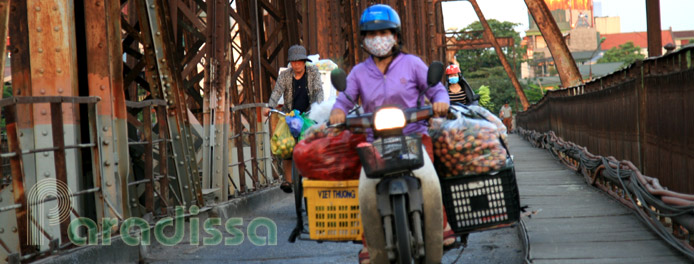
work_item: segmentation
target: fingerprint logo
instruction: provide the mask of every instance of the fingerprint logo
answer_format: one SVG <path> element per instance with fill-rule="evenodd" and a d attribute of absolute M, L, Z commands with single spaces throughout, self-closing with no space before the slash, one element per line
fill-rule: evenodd
<path fill-rule="evenodd" d="M 59 181 L 54 178 L 47 178 L 38 181 L 29 191 L 27 195 L 28 212 L 27 213 L 27 222 L 30 227 L 30 232 L 28 232 L 28 243 L 34 245 L 42 245 L 45 240 L 41 239 L 41 233 L 45 231 L 43 214 L 47 213 L 48 224 L 55 226 L 69 219 L 73 201 L 72 193 L 65 182 Z M 58 205 L 45 210 L 46 202 L 56 200 Z"/>

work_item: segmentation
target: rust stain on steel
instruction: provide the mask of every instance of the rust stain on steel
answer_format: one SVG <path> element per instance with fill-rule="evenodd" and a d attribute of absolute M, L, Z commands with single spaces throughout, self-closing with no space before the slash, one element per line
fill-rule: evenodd
<path fill-rule="evenodd" d="M 204 123 L 207 130 L 215 129 L 207 133 L 214 133 L 214 142 L 208 139 L 209 146 L 213 149 L 204 149 L 209 160 L 203 160 L 210 170 L 204 177 L 210 176 L 214 179 L 205 178 L 203 182 L 210 184 L 214 183 L 214 186 L 210 185 L 205 187 L 219 188 L 215 195 L 218 201 L 226 201 L 228 196 L 228 190 L 223 187 L 228 171 L 228 158 L 229 146 L 227 137 L 229 128 L 230 110 L 227 80 L 229 73 L 229 64 L 231 64 L 231 55 L 225 52 L 229 49 L 230 42 L 228 36 L 229 26 L 228 12 L 230 7 L 225 3 L 214 2 L 216 3 L 208 3 L 207 52 L 207 61 L 206 70 L 208 74 L 206 85 L 205 103 L 210 110 L 206 111 Z M 214 113 L 214 119 L 209 115 Z"/>
<path fill-rule="evenodd" d="M 315 5 L 314 9 L 309 9 L 311 16 L 316 18 L 315 22 L 316 28 L 315 36 L 316 42 L 316 48 L 308 51 L 310 55 L 314 53 L 323 54 L 330 54 L 330 42 L 331 36 L 330 34 L 331 28 L 336 25 L 329 23 L 331 19 L 330 18 L 332 15 L 325 16 L 320 14 L 332 14 L 330 8 L 328 1 L 319 1 L 311 2 Z"/>
<path fill-rule="evenodd" d="M 511 80 L 513 85 L 520 100 L 524 110 L 526 111 L 529 106 L 528 100 L 517 79 L 516 75 L 507 60 L 500 46 L 497 42 L 483 14 L 476 1 L 477 0 L 469 0 L 473 7 L 484 29 L 485 37 L 491 43 L 495 50 L 507 74 Z"/>
<path fill-rule="evenodd" d="M 494 46 L 485 39 L 461 39 L 459 40 L 454 37 L 447 38 L 446 46 L 450 50 L 469 50 L 490 48 Z M 500 47 L 511 47 L 514 45 L 514 41 L 512 37 L 497 37 L 496 40 Z"/>
<path fill-rule="evenodd" d="M 127 175 L 127 163 L 124 162 L 115 167 L 116 155 L 120 155 L 120 160 L 127 160 L 128 154 L 127 144 L 108 144 L 112 142 L 127 142 L 124 126 L 119 126 L 119 120 L 126 116 L 124 101 L 122 69 L 122 50 L 120 40 L 120 25 L 121 19 L 120 6 L 115 1 L 84 1 L 86 53 L 88 62 L 87 67 L 87 79 L 90 96 L 99 96 L 102 100 L 94 107 L 96 111 L 92 121 L 90 116 L 89 122 L 93 122 L 100 118 L 102 127 L 97 127 L 94 123 L 94 133 L 101 135 L 93 142 L 98 145 L 93 149 L 92 155 L 95 186 L 101 187 L 101 178 L 105 179 L 105 186 L 100 190 L 106 197 L 115 200 L 118 194 L 115 175 Z M 98 218 L 102 217 L 107 210 L 103 204 L 103 195 L 97 195 L 97 200 L 101 202 L 97 211 Z M 108 217 L 115 217 L 118 213 L 113 214 L 109 213 Z M 106 162 L 115 166 L 104 166 Z M 117 205 L 121 204 L 118 200 Z"/>
<path fill-rule="evenodd" d="M 145 185 L 145 207 L 148 212 L 154 213 L 154 197 L 153 199 L 154 191 L 153 162 L 153 153 L 152 130 L 152 119 L 151 106 L 148 106 L 143 109 L 143 131 L 144 139 L 146 143 L 144 150 L 144 157 L 145 161 L 144 167 L 145 179 L 149 180 Z"/>
<path fill-rule="evenodd" d="M 49 1 L 27 0 L 29 44 L 31 54 L 32 86 L 35 90 L 33 96 L 48 96 L 52 95 L 65 96 L 77 95 L 76 47 L 70 43 L 75 43 L 74 17 L 74 11 L 67 0 L 57 0 Z M 76 124 L 73 114 L 73 104 L 65 104 L 63 108 L 64 114 L 64 123 L 69 124 Z M 50 124 L 50 115 L 37 114 L 35 111 L 33 118 L 34 124 Z M 40 112 L 47 112 L 49 107 L 45 105 L 34 105 L 34 110 Z"/>
<path fill-rule="evenodd" d="M 12 71 L 12 84 L 14 96 L 32 96 L 32 89 L 31 68 L 29 44 L 29 36 L 27 18 L 27 1 L 11 1 L 10 17 L 11 15 L 13 23 L 9 24 L 9 33 L 11 41 L 11 49 L 12 55 L 11 59 Z M 23 113 L 17 120 L 17 125 L 19 129 L 25 129 L 34 128 L 30 117 L 33 116 L 33 107 L 30 105 L 17 105 L 17 111 Z"/>
<path fill-rule="evenodd" d="M 65 152 L 64 131 L 62 107 L 62 103 L 50 103 L 51 115 L 51 120 L 53 141 L 53 145 L 58 148 L 54 152 L 54 162 L 56 173 L 56 180 L 61 182 L 66 185 L 68 184 L 67 173 L 66 153 Z M 69 221 L 62 221 L 60 224 L 60 235 L 62 244 L 69 242 L 68 236 L 68 232 Z M 58 199 L 59 208 L 65 208 L 71 204 L 64 205 L 65 199 Z"/>
<path fill-rule="evenodd" d="M 256 117 L 252 116 L 257 112 L 252 109 L 254 111 L 247 110 L 250 116 L 249 121 L 250 130 L 249 141 L 252 146 L 251 149 L 251 157 L 254 157 L 251 161 L 251 165 L 252 171 L 251 173 L 253 181 L 253 185 L 256 190 L 259 184 L 258 179 L 259 179 L 258 174 L 258 162 L 257 157 L 258 159 L 257 143 L 255 135 L 257 131 L 257 125 L 255 122 Z"/>
<path fill-rule="evenodd" d="M 205 80 L 202 88 L 204 93 L 202 108 L 206 110 L 202 114 L 203 135 L 202 156 L 202 171 L 203 175 L 202 184 L 203 188 L 209 188 L 211 181 L 217 177 L 212 172 L 215 160 L 214 160 L 212 151 L 214 145 L 211 141 L 215 134 L 210 134 L 210 130 L 214 122 L 214 107 L 216 94 L 217 90 L 214 86 L 218 77 L 216 59 L 216 54 L 215 27 L 217 15 L 216 8 L 218 4 L 214 3 L 208 3 L 206 12 L 207 14 L 207 28 L 202 27 L 200 30 L 206 34 L 206 41 L 204 54 L 201 50 L 196 56 L 205 56 Z M 189 64 L 190 68 L 198 68 L 196 63 L 195 65 Z M 188 19 L 195 16 L 190 15 Z M 182 76 L 187 76 L 187 73 Z"/>
<path fill-rule="evenodd" d="M 653 57 L 662 55 L 661 23 L 660 12 L 660 0 L 646 0 L 647 26 L 648 48 L 648 56 Z"/>
<path fill-rule="evenodd" d="M 110 81 L 110 63 L 111 59 L 108 52 L 109 46 L 106 16 L 106 7 L 102 4 L 96 5 L 101 2 L 93 1 L 85 1 L 85 19 L 87 58 L 89 62 L 87 66 L 88 73 L 87 77 L 90 95 L 94 96 L 98 96 L 104 100 L 97 106 L 100 115 L 112 115 L 112 95 Z"/>
<path fill-rule="evenodd" d="M 176 124 L 170 124 L 170 132 L 175 132 L 174 153 L 178 154 L 176 162 L 180 169 L 179 178 L 183 177 L 184 192 L 191 197 L 189 201 L 199 205 L 203 205 L 202 193 L 199 178 L 199 174 L 191 137 L 188 114 L 188 110 L 182 78 L 179 74 L 175 73 L 175 49 L 168 43 L 173 43 L 168 6 L 164 0 L 147 0 L 143 11 L 147 12 L 149 16 L 141 20 L 150 22 L 150 31 L 148 35 L 152 37 L 157 61 L 158 70 L 157 83 L 171 91 L 171 94 L 165 93 L 169 106 L 170 121 Z"/>
<path fill-rule="evenodd" d="M 9 17 L 10 5 L 10 0 L 0 0 L 0 41 L 4 42 L 7 38 L 7 33 Z M 4 82 L 4 73 L 5 61 L 7 52 L 5 44 L 0 43 L 0 77 L 3 78 L 3 84 Z M 0 92 L 0 99 L 2 98 L 2 94 Z"/>
<path fill-rule="evenodd" d="M 127 118 L 127 114 L 125 104 L 123 69 L 122 57 L 123 53 L 121 42 L 121 7 L 119 1 L 104 1 L 103 3 L 107 4 L 106 9 L 107 23 L 106 27 L 108 35 L 108 51 L 111 58 L 110 69 L 110 75 L 113 104 L 113 108 L 114 115 L 117 119 L 124 120 Z M 127 135 L 123 135 L 118 137 L 124 141 Z M 121 129 L 119 133 L 123 134 L 128 132 Z"/>
<path fill-rule="evenodd" d="M 105 207 L 103 194 L 105 189 L 102 186 L 102 178 L 103 172 L 102 167 L 96 164 L 101 164 L 101 158 L 99 147 L 101 137 L 99 135 L 99 128 L 97 125 L 97 108 L 96 104 L 88 104 L 88 119 L 90 130 L 90 135 L 91 141 L 95 145 L 91 147 L 92 159 L 92 173 L 93 185 L 95 188 L 99 188 L 99 193 L 94 195 L 96 208 L 95 212 L 97 221 L 101 222 L 104 215 Z"/>
<path fill-rule="evenodd" d="M 570 87 L 582 84 L 582 78 L 574 60 L 563 38 L 561 33 L 552 16 L 547 6 L 543 0 L 525 0 L 527 6 L 548 46 L 553 58 L 562 83 L 562 87 Z"/>
<path fill-rule="evenodd" d="M 25 194 L 24 185 L 25 176 L 23 168 L 22 153 L 18 136 L 19 128 L 17 124 L 17 109 L 16 104 L 13 104 L 4 108 L 3 111 L 6 118 L 6 127 L 8 142 L 8 152 L 13 152 L 17 154 L 14 157 L 10 158 L 10 163 L 12 175 L 12 185 L 15 205 L 16 203 L 22 206 L 16 210 L 19 243 L 21 247 L 21 254 L 26 254 L 34 252 L 36 248 L 28 244 L 28 237 L 27 208 L 27 202 Z"/>
<path fill-rule="evenodd" d="M 168 127 L 162 123 L 166 121 L 166 106 L 158 106 L 156 110 L 157 118 L 159 125 L 159 138 L 162 140 L 159 144 L 159 172 L 162 177 L 160 180 L 160 198 L 164 203 L 169 204 L 169 188 L 168 165 L 168 152 L 167 148 L 168 142 Z M 167 206 L 161 206 L 161 214 L 167 214 Z"/>

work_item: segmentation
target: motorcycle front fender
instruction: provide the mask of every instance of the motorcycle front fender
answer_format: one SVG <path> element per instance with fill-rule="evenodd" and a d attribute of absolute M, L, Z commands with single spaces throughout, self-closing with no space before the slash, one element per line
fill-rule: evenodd
<path fill-rule="evenodd" d="M 413 175 L 420 181 L 421 187 L 421 191 L 426 259 L 426 263 L 440 263 L 443 252 L 443 217 L 441 192 L 438 177 L 430 159 L 424 158 L 424 166 L 418 169 L 413 171 Z M 385 246 L 384 234 L 381 214 L 379 211 L 377 186 L 381 179 L 374 179 L 368 178 L 362 169 L 360 177 L 359 190 L 360 211 L 365 238 L 368 248 L 372 263 L 388 263 L 387 253 Z M 423 157 L 428 157 L 426 151 Z"/>

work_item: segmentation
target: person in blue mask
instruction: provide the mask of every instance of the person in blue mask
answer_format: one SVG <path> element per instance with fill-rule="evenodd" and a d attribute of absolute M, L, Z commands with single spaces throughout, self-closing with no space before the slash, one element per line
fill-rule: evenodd
<path fill-rule="evenodd" d="M 459 67 L 454 64 L 450 64 L 446 69 L 445 73 L 447 77 L 448 91 L 449 96 L 451 104 L 456 103 L 467 105 L 477 105 L 478 98 L 467 83 L 463 78 Z"/>

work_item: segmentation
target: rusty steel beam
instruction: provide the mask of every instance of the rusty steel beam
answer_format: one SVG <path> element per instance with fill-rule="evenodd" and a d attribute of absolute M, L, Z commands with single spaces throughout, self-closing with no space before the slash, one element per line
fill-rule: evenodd
<path fill-rule="evenodd" d="M 152 43 L 155 50 L 154 55 L 157 75 L 153 76 L 154 81 L 161 90 L 168 107 L 168 122 L 170 137 L 174 140 L 172 144 L 180 191 L 183 195 L 183 201 L 186 206 L 194 204 L 199 205 L 203 204 L 199 170 L 192 140 L 187 106 L 181 80 L 182 76 L 176 73 L 174 50 L 168 43 L 172 43 L 172 32 L 167 3 L 162 0 L 145 0 L 145 5 L 138 8 L 147 17 L 141 18 L 141 22 L 149 24 L 149 32 L 142 33 L 152 38 Z"/>
<path fill-rule="evenodd" d="M 445 47 L 450 50 L 470 50 L 491 48 L 494 47 L 490 42 L 484 39 L 463 39 L 457 40 L 453 38 L 448 38 Z M 514 47 L 514 41 L 512 37 L 500 37 L 496 38 L 497 42 L 500 47 Z"/>
<path fill-rule="evenodd" d="M 51 103 L 50 106 L 51 119 L 53 146 L 57 148 L 54 152 L 54 161 L 56 177 L 56 180 L 66 185 L 68 184 L 66 156 L 64 137 L 63 135 L 64 131 L 63 122 L 62 103 Z M 68 231 L 69 221 L 62 221 L 60 224 L 60 229 L 61 233 L 60 237 L 63 242 L 69 241 L 68 236 L 69 229 Z M 73 206 L 69 204 L 67 205 L 61 204 L 65 201 L 59 198 L 58 203 L 58 208 L 65 208 L 65 206 Z"/>
<path fill-rule="evenodd" d="M 16 221 L 16 226 L 17 234 L 15 239 L 8 239 L 8 241 L 15 241 L 16 247 L 12 247 L 20 254 L 29 254 L 35 252 L 35 247 L 29 244 L 28 233 L 29 228 L 27 218 L 28 209 L 24 185 L 25 180 L 24 165 L 22 158 L 22 152 L 18 135 L 20 133 L 17 121 L 17 106 L 13 104 L 4 108 L 3 111 L 6 118 L 6 130 L 8 142 L 8 152 L 17 154 L 10 159 L 12 178 L 12 190 L 14 203 L 22 207 L 15 209 Z M 3 235 L 3 238 L 8 237 Z"/>
<path fill-rule="evenodd" d="M 444 48 L 440 47 L 441 39 L 437 37 L 437 32 L 444 31 L 444 26 L 443 19 L 442 15 L 440 11 L 441 6 L 440 5 L 441 0 L 431 0 L 427 2 L 427 22 L 426 33 L 428 33 L 428 37 L 424 39 L 428 41 L 430 56 L 429 54 L 430 60 L 437 60 L 445 62 L 446 53 Z"/>
<path fill-rule="evenodd" d="M 27 17 L 30 58 L 30 74 L 32 81 L 32 96 L 78 96 L 77 50 L 75 30 L 75 16 L 72 1 L 66 0 L 27 0 Z M 25 137 L 29 134 L 34 143 L 32 147 L 23 147 L 23 149 L 36 149 L 53 147 L 54 143 L 52 134 L 49 104 L 32 104 L 33 115 L 19 115 L 20 119 L 27 119 L 32 125 L 27 129 L 23 129 Z M 54 179 L 57 173 L 56 169 L 57 155 L 31 154 L 27 156 L 34 156 L 35 162 L 32 166 L 35 170 L 33 174 L 26 173 L 25 188 L 30 189 L 41 179 L 49 178 Z M 77 109 L 75 104 L 61 104 L 65 134 L 64 140 L 65 144 L 72 145 L 79 141 L 79 126 L 77 118 Z M 81 189 L 82 182 L 80 176 L 80 153 L 74 150 L 68 150 L 65 154 L 67 173 L 70 177 L 66 183 L 73 190 Z M 45 225 L 41 227 L 54 238 L 60 237 L 60 227 Z M 46 242 L 41 242 L 41 249 L 45 250 L 49 248 Z M 33 215 L 39 217 L 46 217 L 44 212 L 37 212 Z M 57 206 L 57 202 L 49 202 L 47 206 Z M 36 221 L 40 223 L 48 223 L 46 218 Z M 61 244 L 69 241 L 61 240 Z"/>
<path fill-rule="evenodd" d="M 154 214 L 154 187 L 153 150 L 152 127 L 152 119 L 151 106 L 146 106 L 148 107 L 143 108 L 143 136 L 146 143 L 144 150 L 144 156 L 145 162 L 144 167 L 145 178 L 147 181 L 145 184 L 145 207 L 147 212 Z"/>
<path fill-rule="evenodd" d="M 0 0 L 0 41 L 4 42 L 7 38 L 8 23 L 10 14 L 10 0 Z M 4 91 L 4 80 L 5 60 L 7 57 L 7 45 L 3 43 L 0 43 L 0 72 L 3 84 L 2 86 Z M 2 99 L 2 91 L 0 91 L 0 99 Z"/>
<path fill-rule="evenodd" d="M 550 11 L 546 4 L 543 0 L 524 0 L 527 6 L 546 42 L 554 60 L 562 85 L 565 88 L 576 86 L 582 83 L 581 75 L 571 54 L 563 38 L 560 30 L 556 24 Z"/>
<path fill-rule="evenodd" d="M 254 88 L 244 90 L 247 99 L 246 103 L 257 103 L 265 90 L 268 95 L 272 89 L 267 81 L 267 72 L 262 65 L 262 61 L 266 59 L 267 54 L 266 49 L 268 43 L 272 41 L 271 39 L 266 39 L 266 35 L 261 33 L 261 29 L 266 28 L 265 25 L 271 23 L 264 23 L 260 16 L 263 14 L 263 9 L 267 10 L 267 7 L 258 5 L 258 0 L 255 0 L 255 6 L 250 6 L 250 19 L 251 23 L 255 22 L 256 35 L 255 44 L 252 48 L 253 50 L 253 64 Z M 251 170 L 250 174 L 254 189 L 258 189 L 258 174 L 257 147 L 255 135 L 257 127 L 255 115 L 254 111 L 246 110 L 249 134 L 248 133 L 249 142 L 251 142 L 250 150 L 251 154 Z M 276 72 L 278 69 L 274 69 Z"/>
<path fill-rule="evenodd" d="M 228 67 L 231 62 L 230 57 L 227 51 L 230 45 L 229 24 L 228 14 L 230 7 L 226 2 L 215 1 L 207 4 L 207 53 L 205 69 L 206 73 L 204 104 L 206 105 L 204 115 L 203 173 L 204 188 L 211 188 L 215 190 L 215 201 L 220 202 L 226 201 L 228 196 L 228 183 L 227 179 L 228 169 L 228 149 L 229 109 L 228 91 L 229 87 L 227 80 L 229 74 Z"/>
<path fill-rule="evenodd" d="M 157 119 L 159 122 L 159 137 L 161 140 L 159 144 L 159 174 L 162 176 L 159 182 L 160 184 L 159 197 L 163 204 L 161 207 L 161 214 L 166 215 L 168 207 L 169 201 L 169 188 L 168 165 L 168 152 L 167 148 L 168 144 L 168 126 L 161 124 L 162 121 L 166 120 L 166 105 L 161 105 L 157 107 L 156 112 Z"/>
<path fill-rule="evenodd" d="M 232 49 L 236 48 L 233 56 L 242 61 L 236 63 L 232 74 L 231 103 L 234 107 L 231 113 L 233 135 L 229 139 L 234 139 L 238 162 L 234 163 L 238 174 L 239 190 L 244 192 L 251 188 L 257 188 L 266 183 L 259 181 L 259 175 L 266 175 L 267 166 L 259 162 L 260 156 L 266 153 L 263 143 L 267 138 L 256 136 L 257 132 L 262 126 L 262 118 L 259 118 L 259 108 L 248 109 L 239 107 L 267 101 L 280 68 L 287 64 L 286 53 L 291 43 L 298 44 L 299 38 L 295 33 L 289 32 L 288 24 L 295 24 L 297 33 L 300 28 L 310 25 L 305 23 L 307 17 L 302 15 L 302 26 L 298 25 L 297 14 L 287 10 L 274 16 L 262 16 L 267 10 L 293 4 L 293 0 L 271 2 L 263 1 L 257 1 L 237 2 L 236 11 L 231 11 L 235 18 L 246 21 L 248 28 L 243 27 L 241 23 L 237 23 L 237 30 L 240 36 L 236 44 L 232 45 Z M 251 142 L 250 151 L 251 159 L 245 159 L 243 140 L 245 136 Z M 305 38 L 303 44 L 311 53 L 311 48 Z M 244 161 L 250 161 L 250 167 L 246 165 Z M 310 36 L 315 40 L 321 39 L 316 36 Z M 328 51 L 334 49 L 326 46 Z M 320 3 L 325 6 L 330 6 L 325 3 Z M 247 184 L 249 178 L 251 183 Z"/>
<path fill-rule="evenodd" d="M 646 0 L 647 29 L 648 45 L 648 56 L 653 57 L 662 55 L 662 42 L 661 29 L 660 6 L 660 0 Z"/>
<path fill-rule="evenodd" d="M 87 61 L 87 80 L 90 95 L 101 97 L 101 101 L 96 108 L 95 125 L 98 136 L 96 151 L 92 151 L 92 169 L 94 180 L 94 186 L 101 188 L 100 194 L 95 195 L 97 223 L 101 223 L 102 217 L 115 218 L 119 215 L 128 215 L 125 198 L 120 191 L 124 186 L 128 174 L 129 160 L 127 148 L 127 144 L 117 144 L 127 142 L 127 133 L 125 121 L 125 97 L 123 88 L 122 47 L 120 39 L 121 19 L 120 5 L 113 1 L 84 1 L 86 51 Z M 108 199 L 117 208 L 109 208 L 104 205 L 104 199 Z"/>
<path fill-rule="evenodd" d="M 292 0 L 287 0 L 283 1 L 284 6 L 284 16 L 287 22 L 285 23 L 286 30 L 282 31 L 285 33 L 284 37 L 287 41 L 286 45 L 290 46 L 295 44 L 299 44 L 299 22 L 297 17 L 296 2 Z"/>
<path fill-rule="evenodd" d="M 10 160 L 12 179 L 13 199 L 9 200 L 22 206 L 15 210 L 17 232 L 14 239 L 8 239 L 7 241 L 17 240 L 14 248 L 18 254 L 29 254 L 35 252 L 35 247 L 29 245 L 28 240 L 27 206 L 24 187 L 26 179 L 24 164 L 32 164 L 34 160 L 22 158 L 21 143 L 34 143 L 28 137 L 20 136 L 22 129 L 31 127 L 30 122 L 16 118 L 16 112 L 20 112 L 26 115 L 32 115 L 32 108 L 28 105 L 11 105 L 3 109 L 3 114 L 6 118 L 6 130 L 8 141 L 8 151 L 16 153 Z M 13 95 L 18 96 L 31 93 L 29 37 L 27 19 L 27 1 L 10 1 L 10 13 L 13 23 L 8 24 L 8 31 L 11 41 L 9 49 L 12 55 L 11 63 Z"/>
<path fill-rule="evenodd" d="M 215 24 L 217 21 L 217 4 L 214 2 L 210 3 L 206 3 L 206 24 L 198 29 L 206 34 L 206 39 L 205 52 L 200 52 L 195 55 L 200 58 L 195 60 L 198 61 L 205 56 L 205 72 L 203 90 L 202 116 L 203 134 L 202 157 L 202 189 L 211 188 L 217 180 L 217 175 L 213 175 L 213 168 L 215 164 L 213 149 L 215 149 L 215 131 L 214 107 L 216 95 L 216 88 L 211 86 L 217 84 L 216 79 L 218 75 L 215 71 L 217 68 L 217 64 L 211 60 L 219 59 L 215 57 L 216 51 L 216 39 Z M 222 190 L 215 191 L 215 200 L 220 200 Z M 195 65 L 188 64 L 188 68 L 198 68 L 196 63 Z M 188 15 L 188 19 L 191 19 L 191 15 Z M 191 52 L 188 54 L 195 54 Z"/>
<path fill-rule="evenodd" d="M 526 110 L 529 106 L 528 100 L 517 79 L 516 75 L 511 67 L 504 54 L 484 16 L 476 1 L 477 0 L 469 0 L 473 7 L 484 29 L 484 35 L 488 42 L 490 42 L 494 48 L 503 66 L 513 85 L 520 100 L 524 110 Z"/>
<path fill-rule="evenodd" d="M 240 45 L 242 52 L 243 61 L 238 65 L 232 78 L 235 79 L 243 72 L 243 83 L 242 87 L 238 87 L 237 82 L 232 82 L 232 103 L 234 106 L 244 104 L 243 93 L 253 88 L 252 83 L 254 79 L 259 77 L 253 75 L 250 66 L 250 60 L 254 57 L 252 50 L 253 46 L 250 40 L 255 34 L 256 23 L 248 18 L 251 6 L 249 1 L 236 1 L 236 9 L 238 14 L 242 21 L 248 21 L 248 28 L 239 27 L 241 32 Z M 243 129 L 242 116 L 240 112 L 232 111 L 232 124 L 234 132 L 235 146 L 237 153 L 237 160 L 239 164 L 237 168 L 238 184 L 238 191 L 244 194 L 247 190 L 244 156 L 243 133 Z"/>

